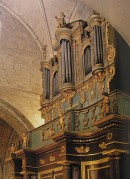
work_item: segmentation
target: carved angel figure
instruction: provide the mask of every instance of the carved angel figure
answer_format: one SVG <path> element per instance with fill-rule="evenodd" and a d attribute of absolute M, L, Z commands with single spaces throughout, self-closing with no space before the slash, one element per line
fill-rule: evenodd
<path fill-rule="evenodd" d="M 58 28 L 62 28 L 66 23 L 65 18 L 65 16 L 63 12 L 61 12 L 60 15 L 59 19 L 56 15 L 55 17 L 57 20 L 58 24 Z"/>
<path fill-rule="evenodd" d="M 59 122 L 62 132 L 64 130 L 65 126 L 63 113 L 61 111 L 60 115 Z"/>
<path fill-rule="evenodd" d="M 24 132 L 23 135 L 23 148 L 27 148 L 28 144 L 28 138 L 26 134 Z"/>
<path fill-rule="evenodd" d="M 104 92 L 102 93 L 103 97 L 103 104 L 101 112 L 102 117 L 103 117 L 110 112 L 110 99 L 108 93 Z"/>

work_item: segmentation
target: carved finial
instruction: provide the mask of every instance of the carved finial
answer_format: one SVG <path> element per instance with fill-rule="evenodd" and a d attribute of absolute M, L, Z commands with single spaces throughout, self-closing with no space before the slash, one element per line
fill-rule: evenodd
<path fill-rule="evenodd" d="M 60 12 L 60 16 L 59 19 L 56 15 L 55 17 L 57 20 L 58 24 L 58 28 L 62 28 L 66 23 L 65 18 L 65 16 L 63 12 Z"/>

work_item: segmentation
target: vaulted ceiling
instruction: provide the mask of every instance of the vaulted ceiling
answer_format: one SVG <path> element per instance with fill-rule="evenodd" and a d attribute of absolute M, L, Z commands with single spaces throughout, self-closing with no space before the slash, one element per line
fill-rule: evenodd
<path fill-rule="evenodd" d="M 55 17 L 59 15 L 61 11 L 65 13 L 67 22 L 71 22 L 80 19 L 87 20 L 95 10 L 106 18 L 121 34 L 127 41 L 130 45 L 130 15 L 129 11 L 130 7 L 130 1 L 128 0 L 123 1 L 119 0 L 104 0 L 106 1 L 98 0 L 46 0 L 1 0 L 0 3 L 0 98 L 16 111 L 15 112 L 21 116 L 18 120 L 22 121 L 28 120 L 30 124 L 26 123 L 25 126 L 25 131 L 32 128 L 31 123 L 35 128 L 41 125 L 45 122 L 40 116 L 40 112 L 38 110 L 40 107 L 39 102 L 42 91 L 42 78 L 41 74 L 39 70 L 40 66 L 40 62 L 43 57 L 43 45 L 47 44 L 48 54 L 48 58 L 51 58 L 53 55 L 52 44 L 54 40 L 54 35 L 57 27 L 57 23 Z M 3 120 L 5 116 L 0 113 L 0 118 L 1 116 Z M 10 109 L 6 109 L 10 114 Z M 5 117 L 6 120 L 6 114 Z"/>

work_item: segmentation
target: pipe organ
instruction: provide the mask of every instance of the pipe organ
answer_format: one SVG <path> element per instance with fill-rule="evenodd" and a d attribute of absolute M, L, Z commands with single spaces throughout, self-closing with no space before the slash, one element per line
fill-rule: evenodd
<path fill-rule="evenodd" d="M 129 146 L 130 148 L 130 114 L 129 110 L 130 104 L 130 89 L 126 82 L 125 71 L 128 67 L 123 63 L 127 57 L 122 58 L 118 49 L 129 49 L 122 38 L 114 28 L 99 14 L 95 14 L 86 21 L 80 20 L 65 24 L 64 15 L 62 12 L 62 19 L 57 18 L 59 23 L 58 28 L 55 33 L 55 40 L 53 47 L 55 54 L 52 59 L 44 59 L 41 63 L 41 70 L 43 78 L 43 91 L 40 103 L 41 116 L 46 120 L 44 125 L 26 134 L 28 136 L 29 142 L 26 148 L 22 147 L 7 159 L 12 168 L 12 174 L 10 178 L 25 179 L 35 178 L 44 179 L 115 179 L 128 179 L 130 176 L 130 172 L 125 168 L 130 162 Z M 119 43 L 115 43 L 115 38 Z M 120 76 L 123 81 L 119 80 Z"/>

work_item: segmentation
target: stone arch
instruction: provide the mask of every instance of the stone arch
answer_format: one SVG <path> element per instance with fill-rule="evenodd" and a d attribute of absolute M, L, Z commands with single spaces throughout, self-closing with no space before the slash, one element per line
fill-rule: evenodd
<path fill-rule="evenodd" d="M 28 131 L 33 129 L 34 128 L 33 126 L 25 116 L 18 111 L 18 110 L 8 103 L 0 99 L 0 118 L 1 118 L 7 122 L 19 135 L 21 138 L 22 136 L 22 134 Z"/>
<path fill-rule="evenodd" d="M 19 16 L 12 10 L 4 4 L 5 3 L 0 2 L 0 7 L 1 7 L 7 11 L 15 18 L 21 23 L 30 34 L 38 46 L 42 54 L 43 54 L 43 47 L 39 39 L 31 27 L 25 22 L 24 21 L 21 17 L 20 19 L 20 16 Z"/>

